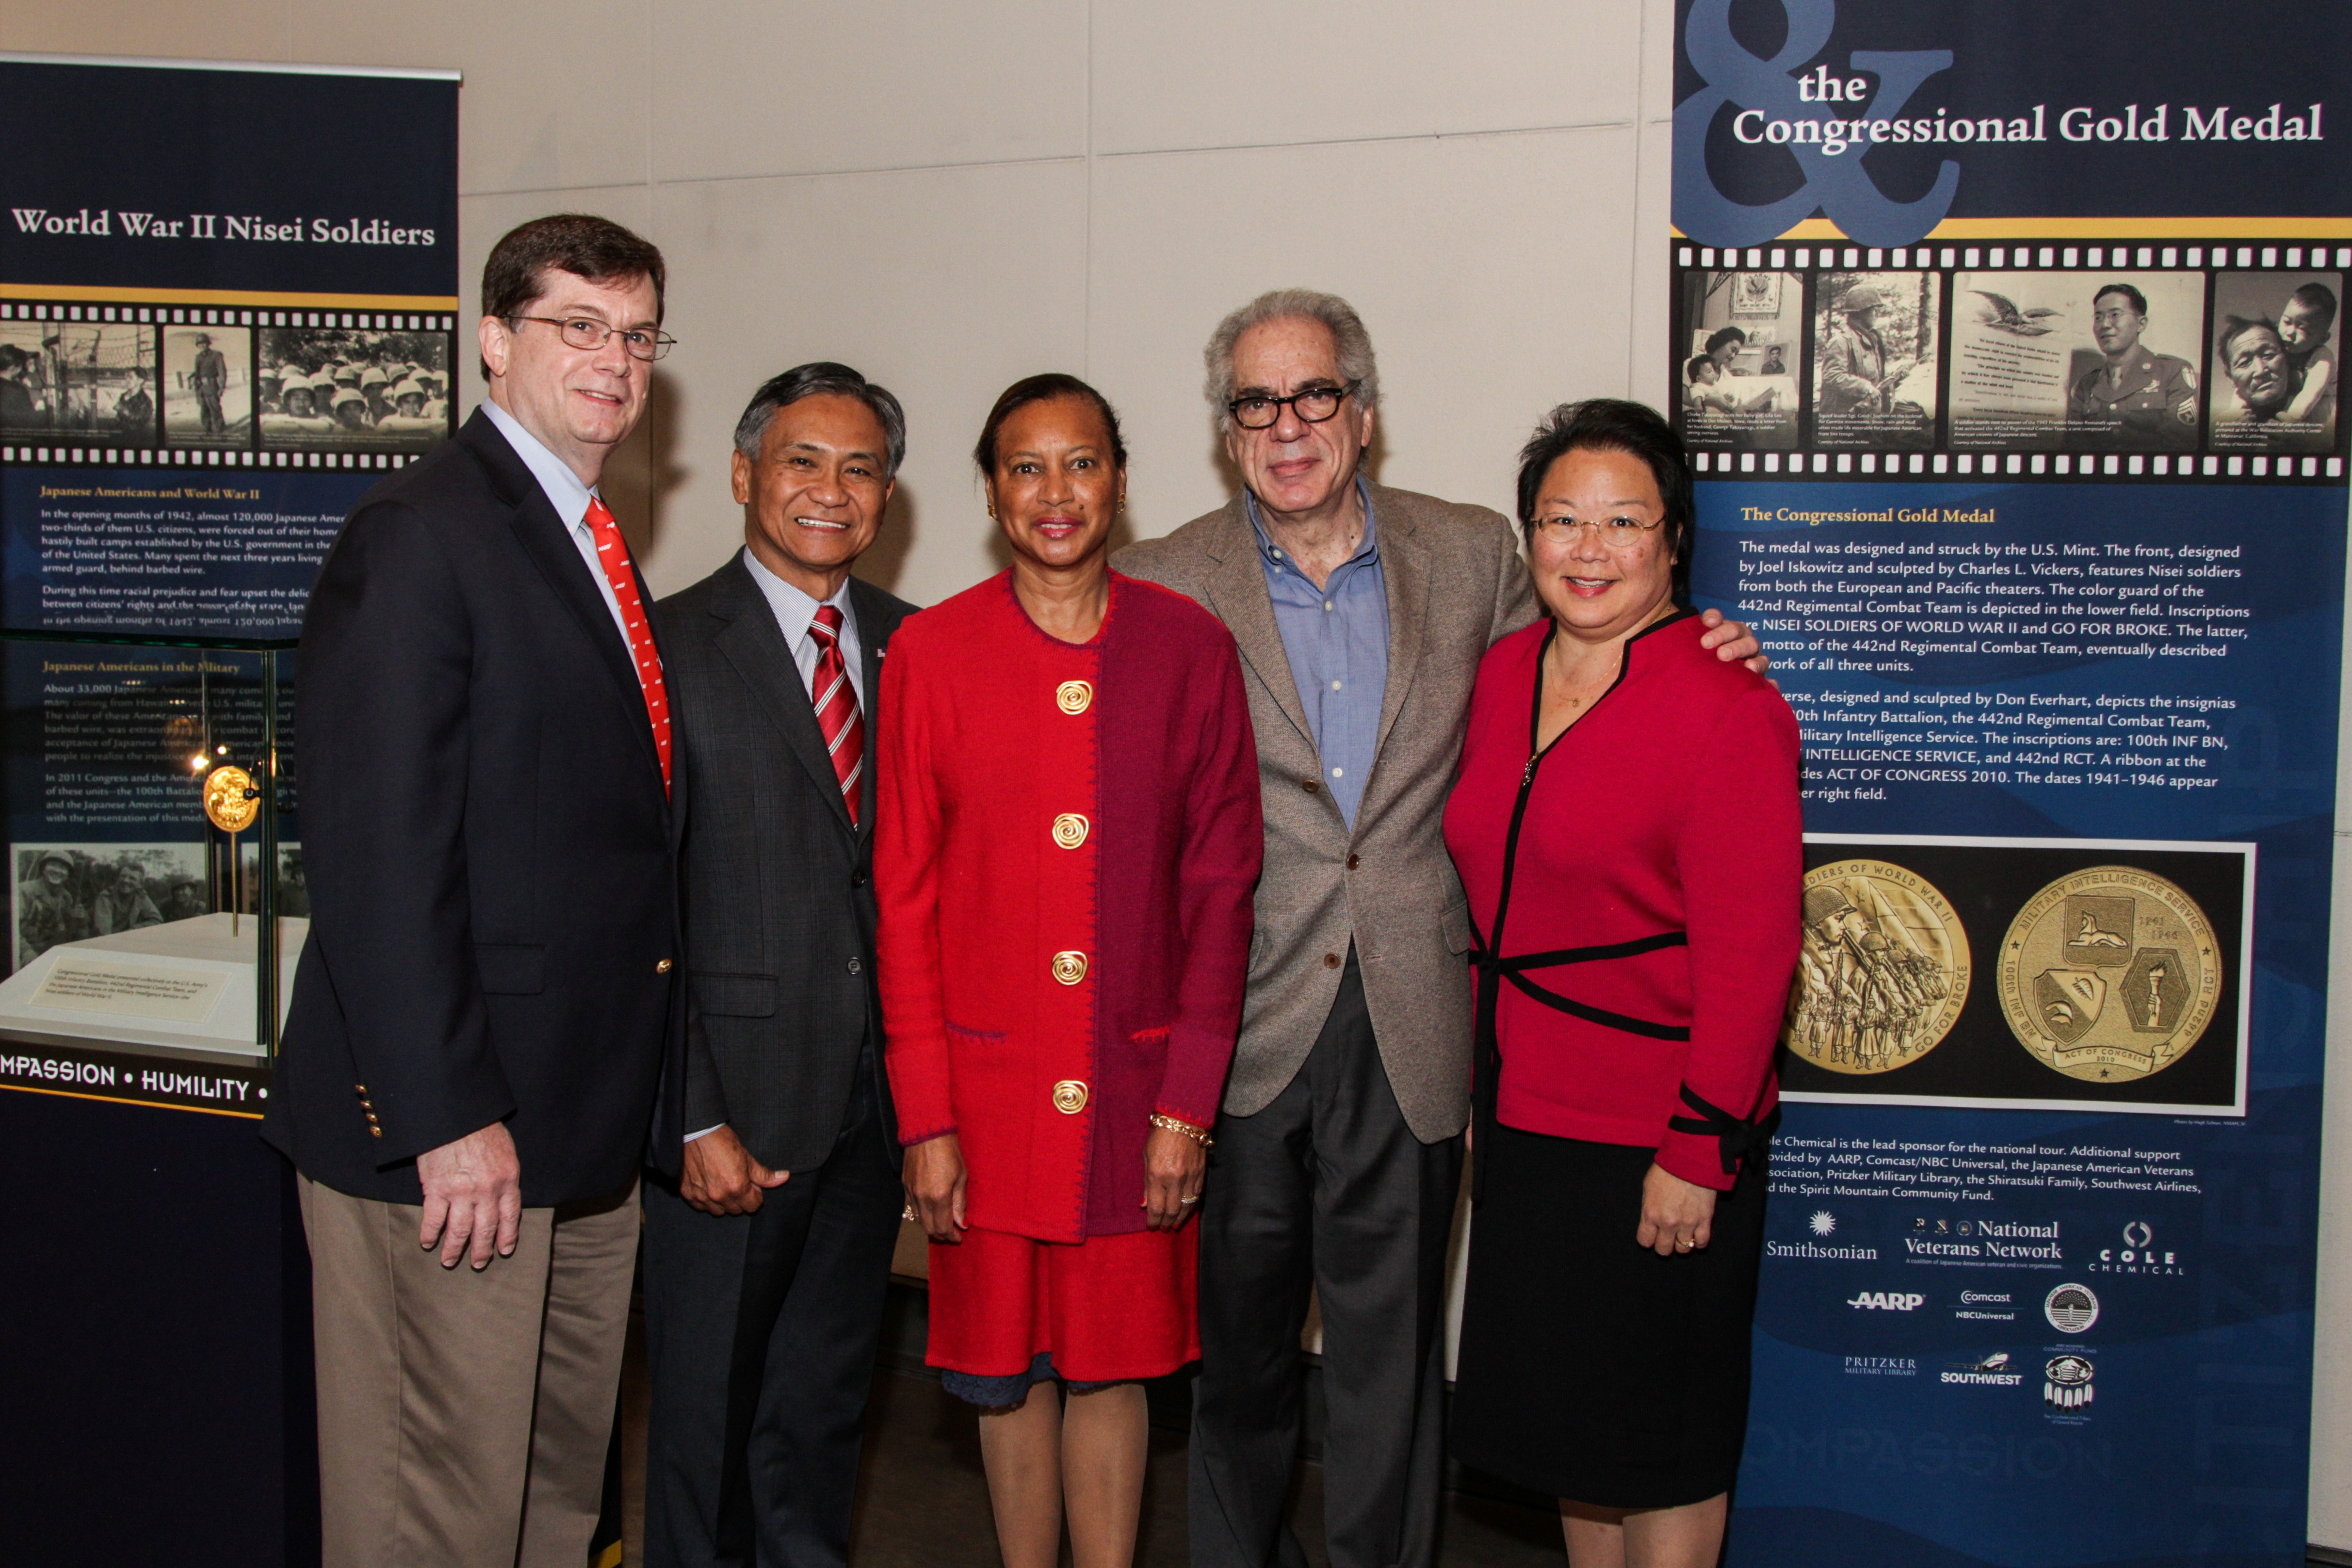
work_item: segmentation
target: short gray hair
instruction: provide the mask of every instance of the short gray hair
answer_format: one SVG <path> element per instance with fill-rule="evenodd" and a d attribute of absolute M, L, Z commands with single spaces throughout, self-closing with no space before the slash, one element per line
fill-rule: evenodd
<path fill-rule="evenodd" d="M 1250 329 L 1276 320 L 1296 319 L 1320 322 L 1332 335 L 1340 379 L 1357 384 L 1356 396 L 1366 408 L 1377 407 L 1380 397 L 1376 360 L 1370 336 L 1354 307 L 1335 295 L 1301 288 L 1270 290 L 1226 316 L 1213 333 L 1203 352 L 1207 376 L 1204 391 L 1223 423 L 1230 423 L 1229 404 L 1234 394 L 1234 355 L 1238 338 Z"/>
<path fill-rule="evenodd" d="M 846 396 L 865 403 L 881 423 L 887 444 L 887 477 L 895 477 L 903 459 L 906 444 L 906 423 L 902 406 L 894 395 L 848 366 L 835 362 L 817 361 L 795 367 L 771 379 L 757 391 L 740 418 L 734 433 L 735 451 L 754 463 L 759 459 L 769 425 L 778 410 L 815 394 Z"/>

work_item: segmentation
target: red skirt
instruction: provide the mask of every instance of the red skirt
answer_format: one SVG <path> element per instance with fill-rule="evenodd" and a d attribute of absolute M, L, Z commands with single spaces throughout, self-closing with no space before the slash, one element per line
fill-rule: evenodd
<path fill-rule="evenodd" d="M 1149 1230 L 1093 1237 L 1076 1244 L 1044 1242 L 1014 1234 L 972 1228 L 956 1243 L 929 1247 L 930 1301 L 927 1364 L 979 1376 L 1009 1376 L 1025 1372 L 1039 1353 L 1051 1354 L 1055 1371 L 1068 1382 L 1106 1383 L 1162 1376 L 1200 1357 L 1197 1322 L 1197 1222 L 1171 1232 Z"/>

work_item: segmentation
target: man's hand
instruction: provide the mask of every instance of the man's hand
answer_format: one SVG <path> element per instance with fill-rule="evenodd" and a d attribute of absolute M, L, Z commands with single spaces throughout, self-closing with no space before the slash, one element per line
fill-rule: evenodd
<path fill-rule="evenodd" d="M 1702 638 L 1701 647 L 1716 651 L 1719 659 L 1728 662 L 1738 660 L 1744 661 L 1752 672 L 1762 675 L 1769 666 L 1769 659 L 1760 653 L 1760 646 L 1748 626 L 1739 622 L 1727 620 L 1719 610 L 1709 608 L 1701 613 L 1702 623 L 1708 629 Z"/>
<path fill-rule="evenodd" d="M 790 1179 L 790 1172 L 772 1171 L 750 1155 L 730 1125 L 722 1124 L 708 1134 L 685 1145 L 679 1194 L 694 1208 L 719 1217 L 753 1214 L 761 1207 L 765 1190 L 775 1188 Z"/>
<path fill-rule="evenodd" d="M 417 1156 L 416 1166 L 424 1195 L 420 1246 L 428 1251 L 439 1241 L 442 1267 L 452 1270 L 470 1251 L 471 1265 L 477 1271 L 488 1266 L 494 1247 L 498 1256 L 511 1256 L 517 1245 L 521 1210 L 519 1156 L 504 1123 L 495 1123 Z"/>
<path fill-rule="evenodd" d="M 1199 1141 L 1184 1134 L 1155 1125 L 1148 1135 L 1144 1199 L 1148 1228 L 1153 1230 L 1173 1230 L 1181 1228 L 1197 1207 L 1205 1171 L 1205 1150 Z"/>
<path fill-rule="evenodd" d="M 966 1170 L 956 1134 L 948 1133 L 910 1146 L 906 1150 L 902 1178 L 918 1219 L 932 1242 L 953 1243 L 961 1241 L 960 1232 L 966 1228 Z"/>

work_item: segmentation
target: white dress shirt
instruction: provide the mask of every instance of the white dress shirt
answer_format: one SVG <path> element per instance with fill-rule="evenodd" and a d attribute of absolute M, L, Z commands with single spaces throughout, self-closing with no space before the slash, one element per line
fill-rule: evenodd
<path fill-rule="evenodd" d="M 521 423 L 494 401 L 486 399 L 478 405 L 532 473 L 580 553 L 611 615 L 625 649 L 631 648 L 626 622 L 614 591 L 601 563 L 586 515 L 591 497 L 598 495 L 595 489 L 583 485 L 575 473 L 527 431 Z"/>
<path fill-rule="evenodd" d="M 765 568 L 747 547 L 742 552 L 742 560 L 766 600 L 799 671 L 802 685 L 814 696 L 814 677 L 820 649 L 809 632 L 820 602 Z M 849 580 L 845 578 L 839 589 L 824 602 L 838 610 L 843 622 L 837 640 L 861 716 L 866 705 L 863 685 L 862 651 L 856 618 L 851 606 Z"/>

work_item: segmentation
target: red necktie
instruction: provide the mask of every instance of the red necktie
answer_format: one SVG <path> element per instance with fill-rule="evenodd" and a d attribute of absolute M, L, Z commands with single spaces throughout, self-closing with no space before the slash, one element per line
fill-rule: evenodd
<path fill-rule="evenodd" d="M 838 640 L 844 619 L 836 606 L 819 605 L 809 629 L 819 653 L 812 684 L 812 700 L 853 827 L 859 821 L 864 743 L 862 719 Z"/>
<path fill-rule="evenodd" d="M 600 567 L 621 610 L 631 656 L 635 663 L 656 747 L 667 794 L 671 774 L 671 729 L 663 674 L 635 572 L 614 517 L 601 498 L 592 495 L 586 513 Z"/>

